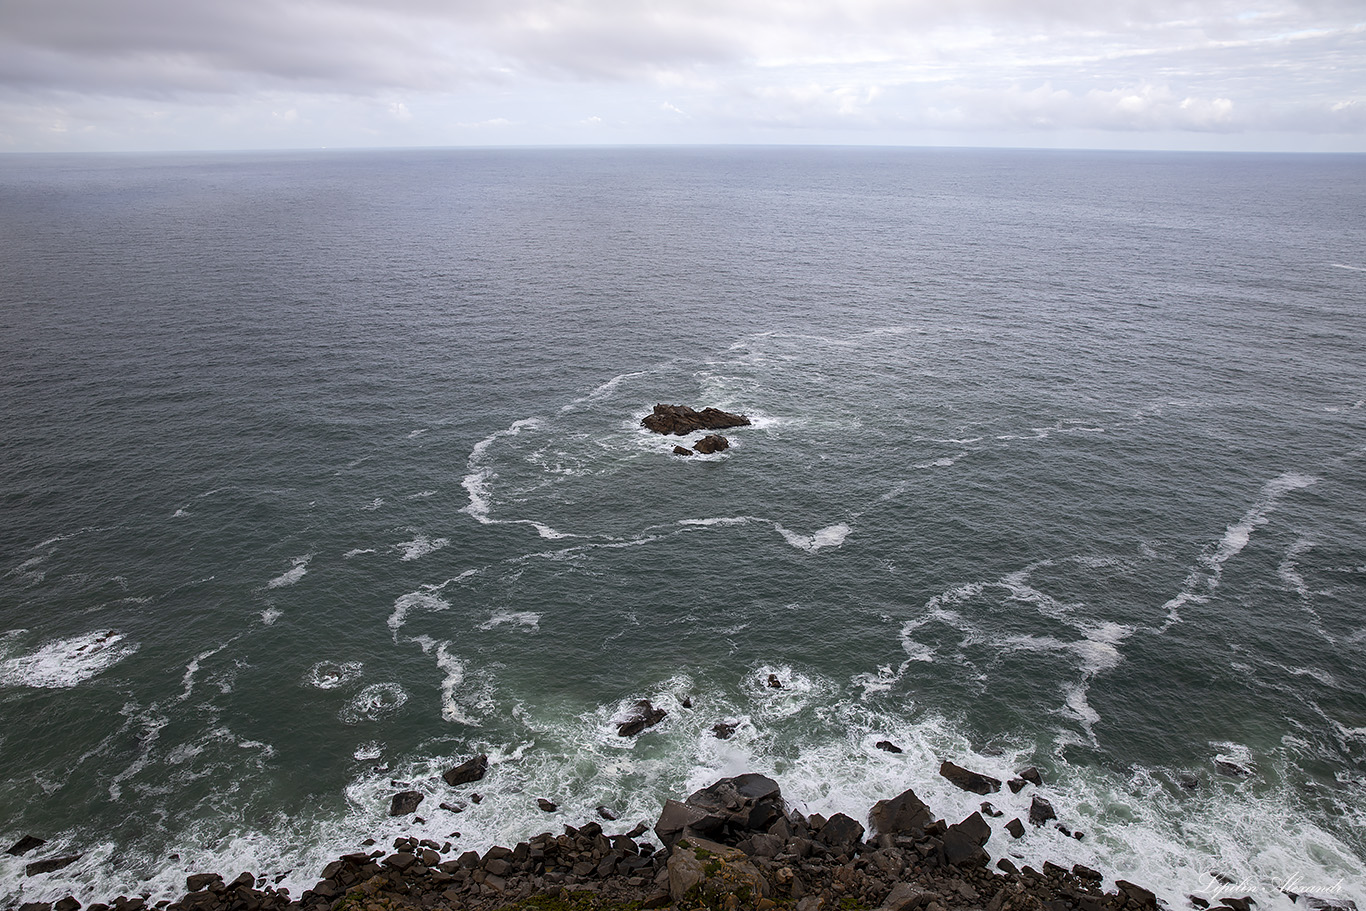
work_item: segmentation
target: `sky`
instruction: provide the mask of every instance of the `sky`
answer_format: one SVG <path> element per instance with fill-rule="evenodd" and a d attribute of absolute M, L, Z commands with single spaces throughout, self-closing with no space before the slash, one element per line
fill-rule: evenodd
<path fill-rule="evenodd" d="M 0 152 L 274 149 L 360 147 L 691 144 L 929 145 L 1321 152 L 1366 152 L 1366 0 L 536 0 L 0 0 Z"/>

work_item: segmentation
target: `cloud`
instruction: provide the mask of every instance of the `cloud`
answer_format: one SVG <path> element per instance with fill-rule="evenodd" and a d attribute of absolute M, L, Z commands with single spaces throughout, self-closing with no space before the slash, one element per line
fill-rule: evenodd
<path fill-rule="evenodd" d="M 348 116 L 369 132 L 399 129 L 409 143 L 420 120 L 460 132 L 472 123 L 516 122 L 520 141 L 558 141 L 573 135 L 590 110 L 618 131 L 613 137 L 652 141 L 662 122 L 712 138 L 741 128 L 859 133 L 888 129 L 1181 131 L 1227 135 L 1250 130 L 1361 133 L 1366 81 L 1366 14 L 1350 0 L 1207 0 L 918 0 L 675 0 L 666 4 L 618 0 L 240 0 L 229 3 L 187 3 L 182 0 L 8 0 L 0 9 L 0 143 L 54 133 L 42 124 L 64 123 L 69 134 L 90 126 L 102 135 L 168 137 L 201 108 L 264 124 L 270 111 L 333 112 L 308 116 L 329 143 L 344 142 Z M 173 112 L 155 123 L 145 115 L 152 108 Z"/>

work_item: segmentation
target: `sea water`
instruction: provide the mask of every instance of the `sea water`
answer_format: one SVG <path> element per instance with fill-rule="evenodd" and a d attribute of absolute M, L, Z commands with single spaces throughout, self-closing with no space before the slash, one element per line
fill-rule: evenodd
<path fill-rule="evenodd" d="M 1012 840 L 1002 823 L 1025 814 L 1034 789 L 994 794 L 992 857 L 1086 865 L 1151 886 L 1175 909 L 1195 895 L 1249 894 L 1265 909 L 1291 907 L 1283 890 L 1366 900 L 1366 172 L 1359 157 L 936 150 L 698 148 L 0 157 L 0 841 L 46 837 L 41 851 L 0 859 L 2 902 L 182 893 L 187 871 L 255 872 L 301 893 L 336 854 L 407 833 L 478 850 L 617 810 L 623 827 L 656 818 L 662 801 L 742 770 L 772 774 L 794 808 L 864 818 L 871 803 L 911 787 L 950 823 L 981 804 L 936 774 L 943 759 L 1004 779 L 1035 764 L 1062 823 Z M 746 413 L 726 452 L 684 459 L 639 423 L 658 401 Z M 636 738 L 617 737 L 614 721 L 644 697 L 669 715 Z M 487 779 L 452 790 L 438 773 L 480 752 L 490 757 Z M 24 863 L 63 852 L 83 855 L 60 872 L 25 878 Z M 426 796 L 415 817 L 389 818 L 390 795 L 412 787 Z"/>

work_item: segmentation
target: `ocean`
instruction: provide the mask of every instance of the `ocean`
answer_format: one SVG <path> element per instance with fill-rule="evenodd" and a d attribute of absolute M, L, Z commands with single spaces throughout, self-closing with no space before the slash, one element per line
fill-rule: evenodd
<path fill-rule="evenodd" d="M 623 827 L 656 819 L 662 802 L 742 770 L 769 773 L 799 810 L 864 818 L 872 802 L 911 787 L 950 823 L 982 803 L 937 775 L 943 759 L 1004 779 L 1035 764 L 1061 823 L 1012 840 L 1002 824 L 1026 812 L 1032 791 L 994 793 L 992 858 L 1084 865 L 1149 886 L 1175 911 L 1192 895 L 1251 894 L 1260 910 L 1295 908 L 1283 890 L 1366 903 L 1366 169 L 1360 156 L 745 147 L 0 156 L 0 848 L 31 832 L 49 843 L 24 857 L 0 856 L 0 902 L 180 895 L 187 871 L 255 872 L 300 894 L 336 854 L 409 834 L 480 851 L 615 809 Z M 639 422 L 660 401 L 746 413 L 726 452 L 683 459 Z M 641 698 L 669 713 L 637 738 L 618 737 L 613 721 Z M 439 773 L 480 752 L 491 761 L 484 781 L 451 789 Z M 415 817 L 389 818 L 390 796 L 410 787 L 426 795 Z M 27 878 L 26 862 L 79 852 L 79 862 Z"/>

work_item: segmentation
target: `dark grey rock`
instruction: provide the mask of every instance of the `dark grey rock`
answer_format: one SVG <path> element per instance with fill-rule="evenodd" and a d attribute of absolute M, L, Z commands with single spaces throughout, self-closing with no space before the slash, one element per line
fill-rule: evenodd
<path fill-rule="evenodd" d="M 25 868 L 25 875 L 30 877 L 62 869 L 78 861 L 82 855 L 74 854 L 45 859 L 28 864 Z"/>
<path fill-rule="evenodd" d="M 442 776 L 448 785 L 455 786 L 480 780 L 484 778 L 488 770 L 489 765 L 487 755 L 481 754 L 446 771 Z"/>
<path fill-rule="evenodd" d="M 966 769 L 946 760 L 941 765 L 939 773 L 961 789 L 983 795 L 999 791 L 1001 786 L 1000 780 Z"/>
<path fill-rule="evenodd" d="M 618 722 L 618 735 L 624 737 L 635 736 L 647 728 L 653 726 L 667 716 L 667 712 L 663 709 L 654 707 L 648 699 L 642 699 L 629 709 L 623 721 Z"/>
<path fill-rule="evenodd" d="M 726 437 L 716 434 L 709 434 L 694 444 L 693 449 L 697 452 L 703 454 L 711 454 L 729 449 L 729 441 Z"/>
<path fill-rule="evenodd" d="M 1037 827 L 1057 818 L 1054 810 L 1051 804 L 1047 799 L 1035 794 L 1032 799 L 1028 817 L 1031 824 Z"/>
<path fill-rule="evenodd" d="M 1031 766 L 1016 773 L 1019 778 L 1024 780 L 1037 786 L 1042 786 L 1043 783 L 1041 775 L 1036 767 Z"/>
<path fill-rule="evenodd" d="M 1023 824 L 1018 818 L 1014 818 L 1005 825 L 1007 832 L 1015 839 L 1021 838 L 1025 833 L 1025 829 Z"/>
<path fill-rule="evenodd" d="M 842 813 L 836 813 L 828 819 L 816 834 L 817 840 L 834 848 L 844 847 L 861 843 L 864 833 L 864 828 L 862 824 Z"/>
<path fill-rule="evenodd" d="M 733 736 L 738 727 L 738 723 L 730 722 L 719 722 L 713 726 L 712 731 L 713 735 L 718 739 L 726 740 Z"/>
<path fill-rule="evenodd" d="M 883 750 L 890 753 L 897 754 L 904 753 L 903 749 L 890 741 L 886 740 L 882 740 L 875 744 L 876 748 Z"/>
<path fill-rule="evenodd" d="M 399 816 L 408 815 L 415 812 L 418 806 L 425 797 L 421 792 L 409 790 L 400 792 L 392 796 L 389 816 Z"/>
<path fill-rule="evenodd" d="M 656 404 L 651 415 L 646 416 L 641 422 L 643 426 L 655 433 L 683 436 L 701 430 L 714 430 L 751 425 L 749 419 L 743 415 L 729 413 L 710 407 L 697 411 L 687 406 Z"/>
<path fill-rule="evenodd" d="M 595 810 L 600 818 L 610 821 L 614 821 L 618 819 L 618 815 L 611 809 L 604 805 L 598 805 Z"/>
<path fill-rule="evenodd" d="M 680 456 L 689 457 L 693 455 L 693 451 L 681 445 L 675 445 L 672 450 L 673 454 Z"/>
<path fill-rule="evenodd" d="M 932 822 L 933 816 L 925 803 L 919 799 L 912 789 L 908 789 L 894 798 L 878 801 L 871 809 L 869 815 L 869 829 L 880 835 L 902 835 L 917 836 Z"/>
<path fill-rule="evenodd" d="M 7 849 L 6 854 L 14 856 L 20 856 L 36 848 L 46 844 L 45 840 L 32 835 L 27 834 L 13 845 Z"/>
<path fill-rule="evenodd" d="M 555 812 L 558 808 L 557 804 L 545 798 L 537 798 L 537 806 L 544 812 L 550 813 Z"/>

